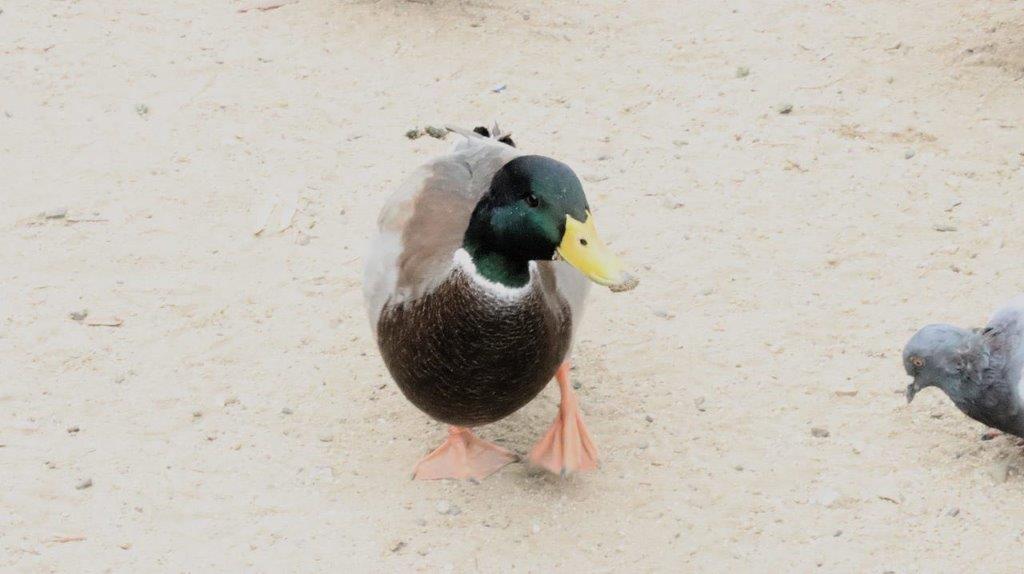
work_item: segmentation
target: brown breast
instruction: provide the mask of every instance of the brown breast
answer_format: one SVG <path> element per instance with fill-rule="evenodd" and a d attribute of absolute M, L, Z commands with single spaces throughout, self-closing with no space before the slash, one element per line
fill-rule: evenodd
<path fill-rule="evenodd" d="M 470 426 L 494 422 L 516 411 L 535 397 L 553 376 L 568 350 L 572 334 L 571 310 L 554 288 L 554 277 L 550 271 L 536 271 L 530 292 L 515 301 L 502 300 L 477 284 L 460 269 L 456 269 L 450 278 L 433 292 L 414 301 L 392 307 L 386 306 L 378 323 L 378 343 L 388 369 L 405 396 L 426 414 L 448 424 Z"/>

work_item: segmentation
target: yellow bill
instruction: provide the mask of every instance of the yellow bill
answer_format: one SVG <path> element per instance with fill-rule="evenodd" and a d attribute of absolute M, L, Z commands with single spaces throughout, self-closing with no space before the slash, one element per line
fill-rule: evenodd
<path fill-rule="evenodd" d="M 577 269 L 594 282 L 608 287 L 615 292 L 632 290 L 639 282 L 637 278 L 625 271 L 619 259 L 610 252 L 597 233 L 592 215 L 587 210 L 585 222 L 581 222 L 566 214 L 566 230 L 557 251 L 558 256 Z"/>

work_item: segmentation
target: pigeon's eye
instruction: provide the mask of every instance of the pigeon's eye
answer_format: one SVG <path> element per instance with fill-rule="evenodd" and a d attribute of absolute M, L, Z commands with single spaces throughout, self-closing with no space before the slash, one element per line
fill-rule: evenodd
<path fill-rule="evenodd" d="M 918 368 L 920 368 L 924 366 L 925 362 L 923 358 L 919 357 L 912 357 L 911 360 L 912 365 Z"/>
<path fill-rule="evenodd" d="M 533 208 L 538 207 L 539 203 L 539 199 L 535 195 L 531 194 L 526 197 L 526 201 L 529 206 Z"/>

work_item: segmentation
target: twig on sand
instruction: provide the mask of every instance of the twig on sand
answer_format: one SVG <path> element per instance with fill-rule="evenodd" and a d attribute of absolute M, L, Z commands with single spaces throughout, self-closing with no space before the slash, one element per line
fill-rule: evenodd
<path fill-rule="evenodd" d="M 71 217 L 67 217 L 66 221 L 70 223 L 93 222 L 107 222 L 110 220 L 103 218 L 89 218 Z"/>
<path fill-rule="evenodd" d="M 809 90 L 822 89 L 833 85 L 842 80 L 841 77 L 833 80 L 824 84 L 813 86 L 799 86 L 795 89 L 804 90 Z"/>
<path fill-rule="evenodd" d="M 85 541 L 87 537 L 83 536 L 54 536 L 53 538 L 47 541 L 47 543 L 52 544 L 61 544 L 65 543 Z"/>
<path fill-rule="evenodd" d="M 258 4 L 252 6 L 238 9 L 238 13 L 246 13 L 255 10 L 264 12 L 274 10 L 293 3 L 294 2 L 266 2 Z"/>
<path fill-rule="evenodd" d="M 87 326 L 102 327 L 119 327 L 123 325 L 123 320 L 117 317 L 111 316 L 103 316 L 99 317 L 87 317 L 84 322 Z"/>
<path fill-rule="evenodd" d="M 809 169 L 802 167 L 798 162 L 788 159 L 785 160 L 788 165 L 787 169 L 794 169 L 802 173 L 808 173 Z"/>

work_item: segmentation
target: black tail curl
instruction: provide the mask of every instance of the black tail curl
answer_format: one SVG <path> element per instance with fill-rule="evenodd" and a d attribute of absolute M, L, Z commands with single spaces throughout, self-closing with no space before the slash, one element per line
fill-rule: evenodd
<path fill-rule="evenodd" d="M 497 141 L 501 142 L 512 147 L 517 147 L 512 139 L 510 134 L 501 134 L 497 137 Z M 473 132 L 485 137 L 492 137 L 491 131 L 487 128 L 483 126 L 478 126 L 473 129 Z"/>

